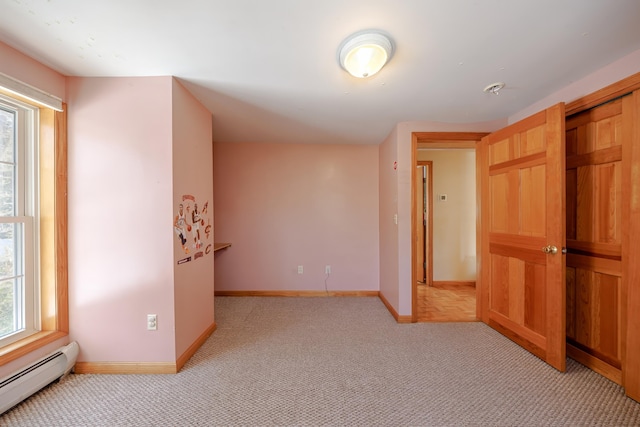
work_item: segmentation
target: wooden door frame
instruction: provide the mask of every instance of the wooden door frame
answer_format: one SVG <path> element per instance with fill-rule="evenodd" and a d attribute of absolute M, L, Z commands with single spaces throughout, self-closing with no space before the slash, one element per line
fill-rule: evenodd
<path fill-rule="evenodd" d="M 417 167 L 423 166 L 427 168 L 427 187 L 426 192 L 427 206 L 426 210 L 427 224 L 425 224 L 426 232 L 428 238 L 425 242 L 426 251 L 425 264 L 425 284 L 430 287 L 433 283 L 433 182 L 433 161 L 423 161 L 417 160 Z M 417 211 L 416 213 L 416 225 L 417 221 Z"/>
<path fill-rule="evenodd" d="M 417 260 L 416 248 L 417 244 L 416 215 L 417 217 L 416 209 L 417 205 L 415 193 L 415 182 L 418 164 L 417 157 L 417 152 L 418 148 L 441 148 L 450 149 L 471 148 L 475 149 L 477 143 L 485 136 L 489 134 L 485 132 L 412 132 L 412 149 L 411 156 L 412 160 L 411 193 L 411 232 L 412 238 L 411 261 L 411 308 L 411 320 L 413 323 L 417 322 L 417 289 L 415 267 Z M 479 188 L 479 181 L 476 184 L 476 206 L 478 212 L 479 204 L 478 200 Z M 477 248 L 479 248 L 479 243 L 477 240 Z"/>

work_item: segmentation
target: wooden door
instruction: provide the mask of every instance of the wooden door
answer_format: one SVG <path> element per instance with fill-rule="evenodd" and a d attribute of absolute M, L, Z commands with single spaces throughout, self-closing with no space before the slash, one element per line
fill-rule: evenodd
<path fill-rule="evenodd" d="M 626 118 L 623 124 L 623 131 L 630 142 L 623 146 L 623 215 L 623 227 L 624 233 L 622 245 L 623 257 L 623 298 L 627 303 L 626 309 L 622 315 L 624 326 L 626 322 L 626 339 L 623 352 L 623 375 L 622 382 L 628 396 L 640 402 L 640 332 L 640 277 L 640 253 L 638 247 L 640 240 L 640 88 L 624 99 L 623 104 Z M 639 82 L 640 87 L 640 72 L 635 76 Z"/>
<path fill-rule="evenodd" d="M 427 286 L 433 286 L 433 203 L 433 161 L 421 161 L 420 164 L 424 166 L 425 170 L 424 185 L 424 202 L 425 245 L 425 282 Z"/>
<path fill-rule="evenodd" d="M 565 257 L 562 252 L 565 245 L 565 125 L 564 104 L 561 103 L 483 138 L 479 145 L 477 159 L 480 183 L 480 295 L 478 306 L 480 319 L 561 371 L 565 371 L 566 362 L 565 329 Z M 557 252 L 552 254 L 552 247 L 557 248 Z"/>
<path fill-rule="evenodd" d="M 415 250 L 416 254 L 416 262 L 414 266 L 415 272 L 415 277 L 417 282 L 422 283 L 426 282 L 426 253 L 425 249 L 426 239 L 426 228 L 424 219 L 425 203 L 424 205 L 425 196 L 424 198 L 425 186 L 424 180 L 425 172 L 425 166 L 418 164 L 415 176 L 415 181 L 414 186 L 415 190 L 416 210 L 415 220 L 416 220 L 415 228 L 417 233 L 416 240 L 416 246 Z"/>
<path fill-rule="evenodd" d="M 567 262 L 566 280 L 567 288 L 567 331 L 568 355 L 621 385 L 622 379 L 622 354 L 625 337 L 622 316 L 626 303 L 622 286 L 623 196 L 623 146 L 632 142 L 622 127 L 631 110 L 626 99 L 618 99 L 567 118 L 566 126 Z"/>
<path fill-rule="evenodd" d="M 417 234 L 416 239 L 417 243 L 414 249 L 416 256 L 415 274 L 417 282 L 423 283 L 429 286 L 433 286 L 433 207 L 432 196 L 433 190 L 432 179 L 433 161 L 418 161 L 417 170 L 415 177 L 416 219 L 415 228 Z"/>

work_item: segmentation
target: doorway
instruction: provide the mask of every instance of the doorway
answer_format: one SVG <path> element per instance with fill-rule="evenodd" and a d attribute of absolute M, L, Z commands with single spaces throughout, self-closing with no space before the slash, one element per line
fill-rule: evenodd
<path fill-rule="evenodd" d="M 477 305 L 475 295 L 476 242 L 475 145 L 485 134 L 461 132 L 443 133 L 425 133 L 415 132 L 413 136 L 413 153 L 414 167 L 412 183 L 412 234 L 413 238 L 412 261 L 412 322 L 477 321 Z M 465 157 L 464 151 L 468 159 L 458 172 L 452 169 L 456 158 Z M 460 177 L 470 175 L 472 182 L 466 182 Z M 471 199 L 464 207 L 464 199 Z"/>

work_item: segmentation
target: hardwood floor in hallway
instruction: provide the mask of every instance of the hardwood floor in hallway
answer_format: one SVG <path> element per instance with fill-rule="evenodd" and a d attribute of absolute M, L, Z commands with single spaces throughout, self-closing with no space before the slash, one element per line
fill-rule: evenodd
<path fill-rule="evenodd" d="M 475 286 L 462 284 L 436 283 L 432 286 L 427 286 L 423 284 L 418 284 L 418 322 L 459 322 L 476 321 L 476 291 Z"/>

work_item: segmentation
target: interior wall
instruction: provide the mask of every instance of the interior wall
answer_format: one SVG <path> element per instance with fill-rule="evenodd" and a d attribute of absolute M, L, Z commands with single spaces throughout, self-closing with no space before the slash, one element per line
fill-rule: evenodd
<path fill-rule="evenodd" d="M 373 145 L 214 143 L 214 167 L 215 233 L 217 242 L 231 242 L 230 248 L 215 253 L 215 275 L 216 291 L 325 291 L 325 287 L 330 291 L 377 291 L 379 287 L 378 147 Z M 331 275 L 325 275 L 325 265 L 331 265 Z M 303 274 L 298 274 L 298 265 L 303 265 Z"/>
<path fill-rule="evenodd" d="M 457 150 L 418 150 L 418 160 L 432 161 L 433 209 L 433 281 L 476 281 L 476 194 L 475 149 L 459 149 Z M 446 195 L 446 201 L 439 200 L 439 195 Z"/>
<path fill-rule="evenodd" d="M 173 246 L 176 357 L 180 357 L 204 332 L 214 324 L 214 302 L 213 207 L 213 170 L 212 123 L 211 114 L 196 98 L 175 79 L 172 79 L 173 157 L 173 218 L 177 217 L 180 203 L 191 211 L 186 214 L 188 223 L 192 227 L 191 232 L 187 231 L 184 237 L 187 241 L 184 247 L 174 229 L 174 223 L 169 231 L 173 238 Z M 197 228 L 193 227 L 192 203 L 197 204 L 199 217 L 201 221 Z"/>
<path fill-rule="evenodd" d="M 68 106 L 68 232 L 70 337 L 80 344 L 79 362 L 175 362 L 173 276 L 172 188 L 171 77 L 89 78 L 70 77 L 67 84 Z M 158 315 L 158 331 L 146 330 L 146 316 L 149 312 Z"/>
<path fill-rule="evenodd" d="M 398 186 L 397 163 L 398 155 L 397 136 L 395 129 L 379 147 L 379 205 L 380 261 L 380 292 L 387 302 L 397 310 L 399 303 L 398 270 L 398 227 L 394 218 L 397 214 L 398 204 Z"/>

